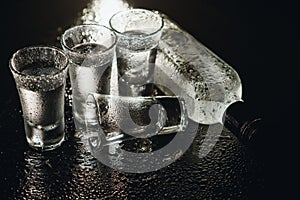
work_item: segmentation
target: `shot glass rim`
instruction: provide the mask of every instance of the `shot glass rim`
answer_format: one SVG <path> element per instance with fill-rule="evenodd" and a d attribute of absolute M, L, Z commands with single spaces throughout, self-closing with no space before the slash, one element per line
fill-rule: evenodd
<path fill-rule="evenodd" d="M 34 46 L 27 46 L 17 50 L 12 56 L 10 60 L 9 61 L 9 66 L 11 70 L 11 71 L 20 76 L 25 77 L 32 77 L 36 78 L 37 77 L 41 77 L 46 78 L 55 76 L 61 73 L 68 68 L 69 62 L 69 56 L 62 50 L 54 46 L 36 45 Z M 65 65 L 61 68 L 62 69 L 57 68 L 59 71 L 53 74 L 49 75 L 40 76 L 32 75 L 25 74 L 16 69 L 13 61 L 15 58 L 21 51 L 27 50 L 30 49 L 47 49 L 54 50 L 58 52 L 65 57 L 66 61 Z"/>
<path fill-rule="evenodd" d="M 93 53 L 81 53 L 77 51 L 76 51 L 68 46 L 65 41 L 65 35 L 69 32 L 73 31 L 81 27 L 90 27 L 103 28 L 111 32 L 114 37 L 114 39 L 112 43 L 108 48 L 103 51 L 99 51 L 101 52 L 105 52 L 109 51 L 115 47 L 117 42 L 117 36 L 115 32 L 110 28 L 104 25 L 98 24 L 80 24 L 82 25 L 77 25 L 69 28 L 65 30 L 61 37 L 61 44 L 65 49 L 73 54 L 79 55 L 82 56 L 94 56 L 99 54 L 99 52 Z M 89 43 L 87 42 L 86 42 L 87 45 Z M 85 43 L 81 43 L 84 44 L 86 44 Z"/>
<path fill-rule="evenodd" d="M 162 30 L 164 26 L 164 21 L 163 17 L 154 11 L 148 10 L 149 9 L 139 8 L 130 8 L 132 9 L 124 10 L 120 11 L 111 16 L 111 18 L 109 20 L 109 24 L 112 30 L 121 35 L 122 35 L 122 37 L 130 38 L 131 36 L 124 34 L 124 32 L 121 32 L 115 29 L 113 26 L 112 22 L 113 18 L 120 14 L 125 13 L 127 13 L 133 11 L 141 11 L 153 14 L 154 15 L 159 17 L 161 22 L 161 26 L 154 31 L 144 36 L 144 38 L 147 38 L 152 36 L 156 34 Z"/>

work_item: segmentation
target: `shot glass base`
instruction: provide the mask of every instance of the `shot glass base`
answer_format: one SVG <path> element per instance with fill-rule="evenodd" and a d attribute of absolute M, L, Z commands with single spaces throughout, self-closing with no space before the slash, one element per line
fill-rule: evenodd
<path fill-rule="evenodd" d="M 61 144 L 64 140 L 65 134 L 64 126 L 65 128 L 64 118 L 62 118 L 56 122 L 49 125 L 37 125 L 32 123 L 32 122 L 25 120 L 24 123 L 25 130 L 27 142 L 33 148 L 42 151 L 47 151 L 52 150 L 56 148 L 61 145 Z"/>
<path fill-rule="evenodd" d="M 127 83 L 122 80 L 121 81 L 119 85 L 119 95 L 122 96 L 129 96 L 133 97 L 142 96 L 152 96 L 156 93 L 154 91 L 155 85 L 151 83 L 149 83 L 142 85 L 138 85 Z"/>
<path fill-rule="evenodd" d="M 78 132 L 82 132 L 86 130 L 86 126 L 84 117 L 81 117 L 84 115 L 77 115 L 75 111 L 73 111 L 74 113 L 74 119 L 73 117 L 75 127 L 75 131 L 76 133 Z"/>
<path fill-rule="evenodd" d="M 61 146 L 64 141 L 65 141 L 64 136 L 59 142 L 54 144 L 48 145 L 35 144 L 28 140 L 28 139 L 27 137 L 27 141 L 30 147 L 35 150 L 44 152 L 45 151 L 50 151 L 56 149 Z"/>

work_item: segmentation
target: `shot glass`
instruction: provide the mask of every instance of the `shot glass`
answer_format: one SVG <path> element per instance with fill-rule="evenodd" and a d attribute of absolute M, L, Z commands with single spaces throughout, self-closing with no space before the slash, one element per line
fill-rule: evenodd
<path fill-rule="evenodd" d="M 118 37 L 117 49 L 117 61 L 119 81 L 119 94 L 123 96 L 148 96 L 153 94 L 153 77 L 158 44 L 160 40 L 164 23 L 163 19 L 157 13 L 144 9 L 131 9 L 129 10 L 119 12 L 112 16 L 109 22 L 110 26 L 116 33 Z"/>
<path fill-rule="evenodd" d="M 48 47 L 42 46 L 40 47 L 26 47 L 17 51 L 10 60 L 9 66 L 15 80 L 19 95 L 23 112 L 24 123 L 26 136 L 27 141 L 32 148 L 44 151 L 51 150 L 61 145 L 64 140 L 64 130 L 65 126 L 64 115 L 64 95 L 67 72 L 68 56 L 63 51 L 53 47 Z"/>
<path fill-rule="evenodd" d="M 81 130 L 84 123 L 84 115 L 86 98 L 89 93 L 94 92 L 105 94 L 110 94 L 110 88 L 112 64 L 115 53 L 115 48 L 117 40 L 115 33 L 105 26 L 88 24 L 90 25 L 81 25 L 70 28 L 63 33 L 61 41 L 61 45 L 70 58 L 69 73 L 72 89 L 72 105 L 74 118 L 76 129 Z"/>
<path fill-rule="evenodd" d="M 89 149 L 94 148 L 99 148 L 114 143 L 119 143 L 129 139 L 144 138 L 148 138 L 156 135 L 169 134 L 184 131 L 188 124 L 188 119 L 185 104 L 183 99 L 173 96 L 138 97 L 120 96 L 104 95 L 95 93 L 89 95 L 86 102 L 87 103 L 85 117 L 86 128 L 83 136 L 84 144 L 87 144 Z"/>

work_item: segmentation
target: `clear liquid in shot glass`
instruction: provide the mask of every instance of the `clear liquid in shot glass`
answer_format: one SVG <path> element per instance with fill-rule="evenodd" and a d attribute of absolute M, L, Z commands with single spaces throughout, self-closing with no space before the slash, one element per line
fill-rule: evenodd
<path fill-rule="evenodd" d="M 23 107 L 24 122 L 27 140 L 30 145 L 34 148 L 46 150 L 54 149 L 54 148 L 62 143 L 64 139 L 64 101 L 64 82 L 60 85 L 56 85 L 55 89 L 53 89 L 53 84 L 52 86 L 50 81 L 48 86 L 45 82 L 45 85 L 41 86 L 36 85 L 36 91 L 34 85 L 25 85 L 19 88 L 19 95 L 20 95 Z M 22 74 L 31 76 L 33 79 L 41 77 L 52 76 L 60 72 L 60 70 L 46 63 L 40 62 L 35 62 L 24 67 L 21 72 Z"/>
<path fill-rule="evenodd" d="M 117 61 L 119 77 L 119 80 L 121 84 L 120 88 L 120 95 L 129 96 L 147 96 L 153 93 L 153 77 L 158 43 L 151 38 L 147 38 L 147 33 L 140 30 L 133 30 L 131 31 L 127 31 L 121 34 L 126 37 L 125 42 L 120 43 L 117 48 Z"/>
<path fill-rule="evenodd" d="M 101 63 L 96 60 L 93 60 L 93 58 L 88 58 L 83 61 L 81 65 L 77 64 L 73 64 L 69 69 L 72 86 L 73 100 L 73 113 L 76 120 L 80 123 L 84 121 L 84 114 L 86 102 L 86 99 L 89 93 L 95 92 L 103 94 L 110 94 L 110 85 L 112 64 L 112 60 L 106 63 Z M 106 51 L 107 47 L 99 44 L 91 43 L 83 43 L 85 44 L 80 44 L 73 47 L 73 50 L 79 53 L 93 56 L 94 53 L 95 57 L 97 58 L 97 54 Z"/>

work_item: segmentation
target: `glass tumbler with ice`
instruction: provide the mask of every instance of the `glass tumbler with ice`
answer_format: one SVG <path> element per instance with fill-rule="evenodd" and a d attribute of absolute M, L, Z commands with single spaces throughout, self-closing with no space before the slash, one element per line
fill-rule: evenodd
<path fill-rule="evenodd" d="M 26 137 L 29 144 L 32 148 L 44 151 L 51 150 L 61 145 L 64 140 L 64 130 L 65 126 L 64 117 L 64 95 L 67 71 L 68 57 L 62 50 L 52 47 L 26 47 L 15 52 L 10 61 L 9 66 L 15 80 L 19 95 L 22 107 L 24 122 Z"/>

